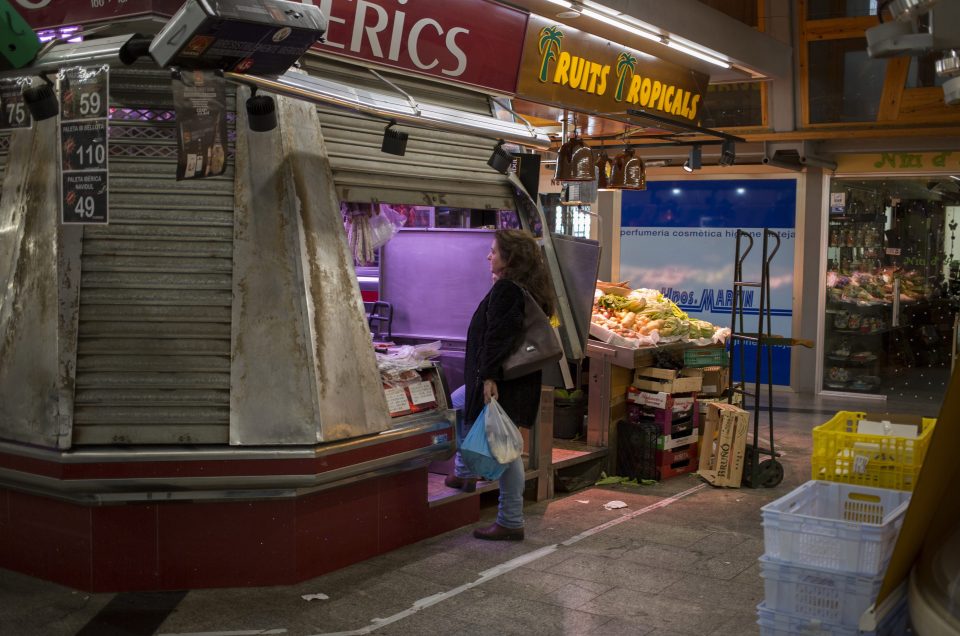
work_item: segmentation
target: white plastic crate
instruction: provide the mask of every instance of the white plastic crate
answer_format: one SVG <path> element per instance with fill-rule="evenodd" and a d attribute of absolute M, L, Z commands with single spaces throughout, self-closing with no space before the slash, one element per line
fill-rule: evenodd
<path fill-rule="evenodd" d="M 757 607 L 758 613 L 758 622 L 761 636 L 859 636 L 859 630 L 855 627 L 847 627 L 831 625 L 818 620 L 770 610 L 762 603 Z"/>
<path fill-rule="evenodd" d="M 888 615 L 875 631 L 860 631 L 856 628 L 830 624 L 817 619 L 813 619 L 770 609 L 763 603 L 757 606 L 760 631 L 761 636 L 905 636 L 913 633 L 907 629 L 908 610 L 905 597 L 902 603 Z"/>
<path fill-rule="evenodd" d="M 883 577 L 866 577 L 777 562 L 765 557 L 760 557 L 761 573 L 765 587 L 765 605 L 767 609 L 787 613 L 808 619 L 815 619 L 834 625 L 857 628 L 861 614 L 874 602 Z"/>
<path fill-rule="evenodd" d="M 766 556 L 782 562 L 871 577 L 883 572 L 891 555 L 910 497 L 909 492 L 822 481 L 809 481 L 788 494 L 762 508 Z"/>

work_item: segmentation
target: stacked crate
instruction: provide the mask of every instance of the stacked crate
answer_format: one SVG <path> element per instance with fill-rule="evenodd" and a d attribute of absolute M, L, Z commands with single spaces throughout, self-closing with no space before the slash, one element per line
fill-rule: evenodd
<path fill-rule="evenodd" d="M 821 481 L 810 481 L 783 497 L 762 508 L 765 552 L 760 561 L 766 599 L 758 607 L 761 636 L 777 636 L 791 634 L 829 634 L 839 636 L 857 636 L 860 617 L 876 599 L 910 499 L 908 492 Z M 896 634 L 896 628 L 887 625 L 876 634 Z"/>
<path fill-rule="evenodd" d="M 650 367 L 637 369 L 634 381 L 627 394 L 627 420 L 619 429 L 619 471 L 622 475 L 644 479 L 662 480 L 696 471 L 698 458 L 697 443 L 699 414 L 696 403 L 697 392 L 701 385 L 701 377 L 685 377 L 679 371 Z"/>
<path fill-rule="evenodd" d="M 915 486 L 936 425 L 935 419 L 905 414 L 873 413 L 840 411 L 827 422 L 813 429 L 812 478 L 830 481 L 907 491 L 913 491 Z"/>

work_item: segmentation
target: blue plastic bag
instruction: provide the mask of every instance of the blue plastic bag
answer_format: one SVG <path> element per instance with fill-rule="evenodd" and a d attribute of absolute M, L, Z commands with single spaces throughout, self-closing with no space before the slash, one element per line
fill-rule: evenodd
<path fill-rule="evenodd" d="M 491 452 L 486 433 L 485 418 L 487 409 L 486 405 L 471 427 L 469 432 L 462 442 L 460 449 L 461 456 L 472 473 L 490 481 L 497 480 L 505 471 L 509 464 L 500 464 Z"/>

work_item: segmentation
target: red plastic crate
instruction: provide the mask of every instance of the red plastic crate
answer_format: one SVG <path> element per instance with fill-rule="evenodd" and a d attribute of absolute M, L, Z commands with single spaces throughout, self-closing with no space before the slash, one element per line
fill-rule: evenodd
<path fill-rule="evenodd" d="M 680 462 L 684 460 L 693 458 L 694 462 L 698 461 L 698 447 L 696 443 L 691 443 L 684 446 L 668 450 L 657 450 L 655 454 L 655 461 L 658 467 L 660 467 Z"/>
<path fill-rule="evenodd" d="M 696 443 L 691 443 L 686 446 L 670 450 L 657 450 L 655 455 L 656 469 L 659 481 L 696 471 L 698 466 L 698 452 Z"/>

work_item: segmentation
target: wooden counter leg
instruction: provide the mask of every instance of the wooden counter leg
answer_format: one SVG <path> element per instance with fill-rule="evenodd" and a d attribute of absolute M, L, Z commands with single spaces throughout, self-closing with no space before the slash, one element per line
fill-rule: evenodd
<path fill-rule="evenodd" d="M 554 476 L 552 452 L 553 439 L 554 417 L 553 387 L 543 387 L 541 393 L 540 410 L 537 427 L 537 433 L 534 437 L 538 459 L 537 501 L 553 498 L 554 494 Z M 531 454 L 535 450 L 531 447 Z"/>

